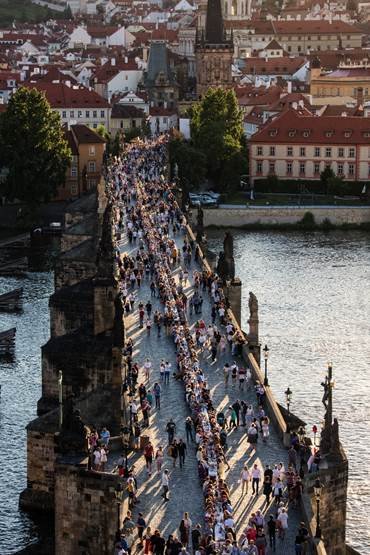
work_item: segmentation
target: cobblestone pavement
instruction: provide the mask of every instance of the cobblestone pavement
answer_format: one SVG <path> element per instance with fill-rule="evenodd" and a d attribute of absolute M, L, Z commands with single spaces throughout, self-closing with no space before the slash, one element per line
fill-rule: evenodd
<path fill-rule="evenodd" d="M 138 511 L 142 512 L 148 525 L 159 530 L 166 536 L 170 533 L 178 533 L 178 527 L 184 511 L 188 511 L 194 524 L 198 522 L 203 523 L 203 496 L 199 482 L 194 448 L 191 444 L 188 449 L 185 467 L 172 469 L 172 462 L 166 454 L 163 468 L 170 469 L 170 499 L 168 503 L 164 502 L 161 496 L 160 477 L 154 468 L 150 477 L 145 470 L 144 457 L 137 454 L 130 454 L 129 464 L 135 463 L 138 477 L 140 502 L 135 510 L 135 517 Z M 226 479 L 230 489 L 236 524 L 237 533 L 244 529 L 251 513 L 260 508 L 265 515 L 277 512 L 274 505 L 266 506 L 265 498 L 261 493 L 253 497 L 250 486 L 247 495 L 241 496 L 240 474 L 244 463 L 247 462 L 249 469 L 255 461 L 263 470 L 264 464 L 272 465 L 281 461 L 287 466 L 287 452 L 272 427 L 266 445 L 259 441 L 256 452 L 252 452 L 247 441 L 246 431 L 241 427 L 229 433 L 227 457 L 231 469 L 226 472 Z M 145 304 L 150 297 L 150 293 L 148 280 L 144 279 L 141 287 L 138 291 L 134 312 L 125 319 L 127 338 L 131 337 L 134 342 L 134 361 L 142 365 L 147 356 L 152 361 L 153 369 L 149 382 L 150 388 L 159 378 L 159 364 L 161 359 L 169 360 L 175 369 L 175 351 L 171 338 L 166 337 L 163 329 L 161 338 L 157 338 L 157 330 L 153 328 L 149 337 L 145 330 L 139 328 L 137 305 L 141 299 Z M 171 378 L 170 384 L 162 387 L 161 410 L 153 409 L 150 419 L 150 427 L 142 433 L 149 436 L 153 443 L 155 449 L 160 445 L 167 446 L 166 424 L 170 418 L 174 418 L 177 428 L 176 438 L 185 438 L 184 421 L 189 413 L 185 402 L 183 384 Z M 201 355 L 200 360 L 210 385 L 214 403 L 218 410 L 227 407 L 237 399 L 244 400 L 249 404 L 255 404 L 256 399 L 253 388 L 242 392 L 230 384 L 226 390 L 223 379 L 223 365 L 234 360 L 228 352 L 213 363 L 207 353 Z M 294 540 L 301 515 L 298 509 L 289 506 L 289 529 L 284 541 L 278 539 L 276 551 L 278 555 L 294 553 Z M 202 316 L 207 325 L 211 322 L 209 297 L 204 293 Z M 121 244 L 121 252 L 132 253 L 136 249 L 124 239 Z M 151 299 L 154 310 L 163 308 L 157 299 Z M 185 289 L 187 295 L 192 295 L 192 286 L 188 283 Z M 178 236 L 175 240 L 181 249 L 183 237 Z M 137 384 L 144 382 L 144 375 L 142 369 Z M 198 317 L 193 315 L 190 320 L 193 324 Z M 189 275 L 196 267 L 193 262 Z"/>

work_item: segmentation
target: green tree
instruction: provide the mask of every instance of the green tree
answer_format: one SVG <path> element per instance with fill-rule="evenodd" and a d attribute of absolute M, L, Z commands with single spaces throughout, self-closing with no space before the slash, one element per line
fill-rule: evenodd
<path fill-rule="evenodd" d="M 209 89 L 201 101 L 194 106 L 191 111 L 191 136 L 194 147 L 204 153 L 207 159 L 208 174 L 218 185 L 228 185 L 227 181 L 237 165 L 241 171 L 243 164 L 243 155 L 239 155 L 244 148 L 246 157 L 246 148 L 244 136 L 242 115 L 234 90 L 214 89 Z"/>
<path fill-rule="evenodd" d="M 178 167 L 178 177 L 181 185 L 187 192 L 201 185 L 205 179 L 207 167 L 207 160 L 205 155 L 201 151 L 197 149 L 188 142 L 178 137 L 172 139 L 169 144 L 169 151 L 171 166 L 174 167 L 176 163 Z"/>
<path fill-rule="evenodd" d="M 69 20 L 73 19 L 73 16 L 71 8 L 69 4 L 68 4 L 64 11 L 64 18 L 68 20 Z"/>
<path fill-rule="evenodd" d="M 332 167 L 326 166 L 324 170 L 322 171 L 320 175 L 320 179 L 325 189 L 326 194 L 327 193 L 328 185 L 329 180 L 335 177 L 335 172 L 330 168 Z"/>
<path fill-rule="evenodd" d="M 64 183 L 66 170 L 71 158 L 71 152 L 62 131 L 60 116 L 52 110 L 43 93 L 34 89 L 20 88 L 12 97 L 5 112 L 0 117 L 0 165 L 8 170 L 3 192 L 8 199 L 18 199 L 35 208 L 40 201 L 47 201 L 51 199 L 60 185 Z"/>

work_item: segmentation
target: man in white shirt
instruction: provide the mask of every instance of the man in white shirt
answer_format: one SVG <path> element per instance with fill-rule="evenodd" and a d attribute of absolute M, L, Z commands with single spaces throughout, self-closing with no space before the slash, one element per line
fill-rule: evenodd
<path fill-rule="evenodd" d="M 261 471 L 258 467 L 255 463 L 251 472 L 252 478 L 252 493 L 258 495 L 260 478 L 261 478 Z"/>
<path fill-rule="evenodd" d="M 168 502 L 169 486 L 169 471 L 166 469 L 165 468 L 162 474 L 161 483 L 163 490 L 162 496 L 166 502 L 167 500 Z"/>

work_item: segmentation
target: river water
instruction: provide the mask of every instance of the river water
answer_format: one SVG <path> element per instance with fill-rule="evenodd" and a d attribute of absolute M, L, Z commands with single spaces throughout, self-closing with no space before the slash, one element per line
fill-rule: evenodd
<path fill-rule="evenodd" d="M 23 312 L 19 314 L 0 313 L 0 332 L 13 327 L 17 327 L 15 362 L 0 362 L 0 382 L 1 386 L 0 415 L 0 440 L 1 452 L 0 475 L 0 550 L 1 555 L 10 555 L 37 540 L 40 523 L 36 524 L 27 514 L 19 511 L 18 502 L 20 492 L 26 487 L 26 432 L 25 427 L 29 421 L 36 417 L 36 404 L 41 394 L 41 346 L 49 339 L 49 321 L 48 300 L 53 291 L 53 274 L 49 272 L 30 272 L 24 279 L 0 277 L 0 294 L 19 287 L 24 287 L 24 298 Z M 46 267 L 37 255 L 33 260 L 37 266 Z"/>
<path fill-rule="evenodd" d="M 327 360 L 332 362 L 336 386 L 334 392 L 334 415 L 339 417 L 340 435 L 349 458 L 350 477 L 349 482 L 347 536 L 348 542 L 363 554 L 370 554 L 370 485 L 369 480 L 370 446 L 369 438 L 370 422 L 370 234 L 360 232 L 298 233 L 265 232 L 253 233 L 233 231 L 236 272 L 243 282 L 242 321 L 243 329 L 248 330 L 248 291 L 253 291 L 258 298 L 261 342 L 269 347 L 269 381 L 278 400 L 285 404 L 284 392 L 288 385 L 293 392 L 292 411 L 305 420 L 311 429 L 314 423 L 319 427 L 324 413 L 320 383 L 325 375 Z M 222 247 L 223 232 L 209 232 L 209 247 L 218 253 Z"/>
<path fill-rule="evenodd" d="M 370 488 L 368 476 L 370 445 L 368 439 L 370 428 L 370 343 L 369 339 L 370 305 L 370 235 L 357 232 L 303 233 L 258 233 L 234 232 L 234 242 L 237 273 L 243 281 L 243 327 L 247 330 L 248 293 L 251 289 L 259 299 L 260 332 L 263 343 L 267 343 L 270 349 L 269 370 L 270 383 L 278 399 L 284 403 L 284 391 L 289 384 L 293 392 L 292 410 L 312 425 L 319 425 L 323 415 L 321 381 L 325 374 L 327 360 L 332 360 L 336 382 L 334 410 L 340 421 L 340 434 L 349 457 L 350 475 L 348 502 L 348 541 L 364 555 L 370 554 L 370 531 L 368 516 L 370 512 Z M 36 414 L 36 404 L 41 392 L 41 359 L 40 346 L 49 339 L 48 299 L 53 290 L 52 272 L 28 273 L 25 279 L 0 279 L 0 293 L 20 286 L 24 286 L 24 312 L 19 315 L 0 314 L 0 331 L 17 326 L 16 357 L 15 363 L 0 363 L 0 381 L 2 388 L 0 407 L 0 437 L 1 453 L 0 476 L 0 555 L 11 555 L 37 538 L 38 528 L 29 517 L 18 510 L 18 495 L 26 485 L 26 425 Z M 222 233 L 209 234 L 210 247 L 219 252 L 222 242 Z"/>

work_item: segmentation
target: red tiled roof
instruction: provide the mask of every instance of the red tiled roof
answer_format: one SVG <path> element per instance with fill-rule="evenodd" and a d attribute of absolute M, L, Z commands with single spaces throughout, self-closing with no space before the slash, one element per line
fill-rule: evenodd
<path fill-rule="evenodd" d="M 243 74 L 267 74 L 265 75 L 272 74 L 277 75 L 281 74 L 286 75 L 286 74 L 293 75 L 299 68 L 303 66 L 306 61 L 303 57 L 296 57 L 292 58 L 283 56 L 284 57 L 278 57 L 266 59 L 258 57 L 246 58 L 244 67 L 241 70 Z"/>
<path fill-rule="evenodd" d="M 291 144 L 303 143 L 308 144 L 350 144 L 361 144 L 370 145 L 370 119 L 361 117 L 342 117 L 302 115 L 296 110 L 290 109 L 267 124 L 251 138 L 252 143 Z"/>
<path fill-rule="evenodd" d="M 150 107 L 149 111 L 150 115 L 155 116 L 171 116 L 176 114 L 177 113 L 175 109 L 170 109 L 162 107 Z"/>
<path fill-rule="evenodd" d="M 355 34 L 365 34 L 360 28 L 343 21 L 334 21 L 331 23 L 327 20 L 306 20 L 282 21 L 274 20 L 270 21 L 258 20 L 230 20 L 225 22 L 226 29 L 254 29 L 256 34 L 278 35 L 295 34 L 293 35 L 306 34 L 336 34 L 340 33 Z"/>
<path fill-rule="evenodd" d="M 108 82 L 121 71 L 138 71 L 139 68 L 135 60 L 129 57 L 127 63 L 123 60 L 116 60 L 115 65 L 112 65 L 111 61 L 107 62 L 102 66 L 95 72 L 95 77 L 99 83 L 103 83 Z"/>
<path fill-rule="evenodd" d="M 73 87 L 69 87 L 63 83 L 56 84 L 45 82 L 39 82 L 35 83 L 24 83 L 29 88 L 34 88 L 45 93 L 45 95 L 52 108 L 108 108 L 110 103 L 95 92 L 82 87 L 77 88 Z"/>

